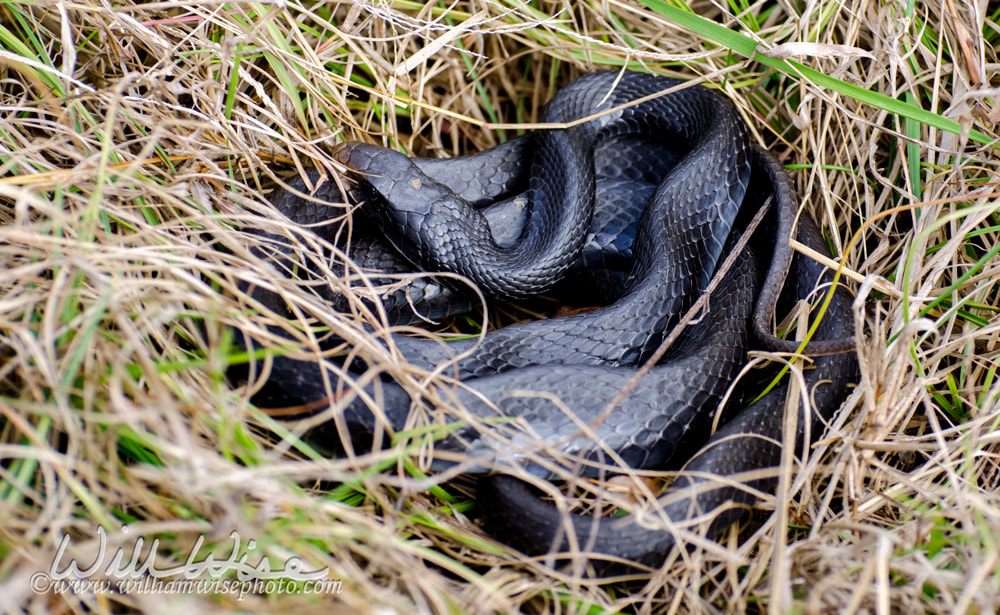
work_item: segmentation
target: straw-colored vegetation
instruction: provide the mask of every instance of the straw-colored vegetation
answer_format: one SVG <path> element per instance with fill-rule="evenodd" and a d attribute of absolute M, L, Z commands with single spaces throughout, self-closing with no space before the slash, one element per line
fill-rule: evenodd
<path fill-rule="evenodd" d="M 16 0 L 0 3 L 0 490 L 0 605 L 38 612 L 156 610 L 177 599 L 187 611 L 348 612 L 768 612 L 986 613 L 1000 610 L 1000 451 L 997 319 L 1000 266 L 996 83 L 1000 14 L 986 2 L 764 1 L 622 1 L 286 2 L 42 3 Z M 268 211 L 267 192 L 274 183 L 317 166 L 336 177 L 330 148 L 344 139 L 364 139 L 423 156 L 459 155 L 509 139 L 562 84 L 585 71 L 625 67 L 700 79 L 736 102 L 754 137 L 791 167 L 804 207 L 820 221 L 857 294 L 863 379 L 781 498 L 764 505 L 788 510 L 787 516 L 762 514 L 744 535 L 673 555 L 660 570 L 626 583 L 588 580 L 524 560 L 481 532 L 465 482 L 424 475 L 420 447 L 398 448 L 353 459 L 324 460 L 250 402 L 247 387 L 232 389 L 224 377 L 227 364 L 245 359 L 229 342 L 229 324 L 262 332 L 278 320 L 239 291 L 244 281 L 279 291 L 301 320 L 281 323 L 300 343 L 274 338 L 275 351 L 315 357 L 316 339 L 328 328 L 358 342 L 359 352 L 399 377 L 407 368 L 361 338 L 355 316 L 337 314 L 249 252 L 256 228 L 278 233 L 307 254 L 322 254 L 314 238 Z M 109 550 L 155 539 L 158 567 L 182 564 L 201 533 L 204 554 L 229 557 L 233 529 L 278 568 L 293 554 L 341 581 L 339 594 L 206 595 L 34 593 L 31 575 L 49 569 L 63 535 L 71 537 L 64 559 L 90 563 L 99 544 L 98 526 L 107 529 Z M 354 271 L 313 256 L 337 287 Z"/>

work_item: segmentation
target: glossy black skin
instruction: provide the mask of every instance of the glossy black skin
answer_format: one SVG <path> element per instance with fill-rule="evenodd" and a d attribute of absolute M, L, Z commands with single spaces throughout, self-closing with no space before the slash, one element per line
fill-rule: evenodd
<path fill-rule="evenodd" d="M 509 297 L 546 290 L 576 260 L 590 222 L 594 190 L 593 151 L 596 143 L 626 135 L 657 135 L 656 139 L 688 151 L 659 184 L 639 220 L 631 271 L 624 295 L 612 305 L 587 313 L 491 331 L 482 339 L 442 345 L 426 340 L 399 337 L 393 342 L 410 363 L 429 369 L 450 360 L 454 353 L 470 352 L 454 366 L 457 378 L 478 377 L 533 365 L 555 364 L 626 366 L 641 362 L 658 347 L 667 330 L 691 303 L 697 289 L 706 287 L 749 185 L 751 152 L 744 128 L 731 104 L 701 87 L 691 87 L 565 130 L 549 130 L 536 134 L 528 196 L 530 204 L 524 229 L 513 247 L 505 248 L 493 242 L 486 220 L 444 186 L 422 175 L 410 160 L 390 150 L 359 144 L 345 146 L 338 157 L 363 176 L 352 193 L 381 220 L 391 242 L 412 260 L 429 269 L 443 268 L 465 274 L 494 296 Z M 661 91 L 680 82 L 632 72 L 623 79 L 611 72 L 586 75 L 567 85 L 546 107 L 546 121 L 569 121 Z M 605 105 L 597 105 L 613 86 L 614 92 Z"/>
<path fill-rule="evenodd" d="M 647 218 L 638 230 L 665 239 L 657 254 L 649 253 L 636 259 L 635 267 L 644 268 L 666 256 L 705 283 L 721 250 L 749 177 L 749 153 L 745 130 L 731 104 L 702 88 L 689 88 L 622 109 L 616 108 L 683 82 L 632 72 L 624 78 L 613 72 L 598 72 L 576 79 L 558 92 L 542 111 L 543 123 L 566 123 L 607 111 L 611 113 L 564 129 L 539 131 L 534 135 L 527 201 L 527 220 L 516 242 L 508 246 L 497 243 L 484 216 L 464 198 L 427 175 L 409 158 L 389 149 L 359 143 L 347 144 L 335 153 L 338 160 L 357 173 L 350 192 L 380 224 L 388 240 L 413 263 L 432 271 L 452 271 L 466 276 L 488 295 L 499 298 L 517 298 L 537 294 L 557 282 L 577 258 L 592 217 L 595 188 L 594 150 L 599 143 L 627 135 L 656 136 L 657 140 L 691 152 L 671 174 L 661 191 L 678 201 L 670 208 L 646 208 Z M 695 230 L 684 242 L 670 240 Z"/>
<path fill-rule="evenodd" d="M 471 353 L 449 372 L 463 381 L 454 398 L 467 419 L 518 418 L 501 429 L 483 428 L 478 420 L 436 443 L 435 451 L 473 454 L 477 464 L 471 470 L 497 470 L 518 463 L 537 476 L 598 473 L 614 466 L 614 457 L 633 467 L 659 466 L 671 459 L 682 438 L 708 438 L 708 416 L 743 362 L 749 342 L 784 350 L 797 345 L 773 338 L 769 330 L 792 255 L 788 242 L 797 206 L 783 167 L 767 154 L 751 148 L 730 104 L 700 88 L 691 88 L 620 115 L 568 131 L 545 131 L 547 145 L 536 136 L 455 163 L 412 160 L 373 146 L 349 145 L 338 157 L 367 178 L 355 184 L 351 195 L 377 207 L 370 213 L 405 256 L 423 268 L 458 266 L 498 296 L 521 296 L 537 278 L 541 290 L 576 263 L 618 264 L 631 243 L 635 257 L 624 293 L 614 304 L 591 312 L 491 331 L 482 339 L 443 345 L 396 335 L 392 341 L 411 363 L 430 369 L 467 350 Z M 531 554 L 568 548 L 561 517 L 521 483 L 507 476 L 484 481 L 480 496 L 488 526 L 505 541 Z M 768 438 L 780 440 L 784 397 L 776 390 L 727 424 L 720 433 L 765 435 L 721 441 L 719 433 L 688 467 L 720 476 L 776 464 L 778 452 Z M 627 166 L 599 162 L 607 192 L 633 204 L 640 193 L 650 200 L 638 219 L 627 212 L 604 228 L 589 216 L 546 209 L 559 200 L 545 195 L 547 187 L 580 180 L 591 185 L 558 192 L 578 208 L 596 191 L 593 151 L 629 143 L 637 133 L 652 134 L 651 125 L 664 139 L 651 149 L 670 153 L 630 179 Z M 604 408 L 652 352 L 712 275 L 731 233 L 770 198 L 773 211 L 710 302 L 712 311 L 697 325 L 687 329 L 666 358 L 606 417 Z M 393 382 L 381 382 L 365 391 L 382 401 L 378 418 L 360 398 L 348 405 L 335 422 L 313 431 L 310 439 L 335 451 L 350 443 L 356 450 L 371 446 L 386 427 L 400 431 L 412 420 L 410 395 Z M 652 566 L 674 544 L 671 533 L 647 531 L 628 520 L 602 521 L 596 537 L 590 517 L 571 520 L 571 530 L 597 553 Z M 547 106 L 551 122 L 587 114 L 619 75 L 599 72 L 575 81 Z M 326 396 L 319 364 L 276 360 L 271 376 L 280 397 L 306 403 Z M 817 398 L 817 415 L 827 417 L 857 369 L 850 353 L 820 357 L 809 381 L 832 380 L 831 394 Z M 824 352 L 851 348 L 849 302 L 839 293 L 818 336 L 829 342 L 811 346 Z M 618 102 L 674 86 L 673 81 L 627 72 L 615 91 Z M 798 262 L 785 292 L 786 301 L 810 291 L 822 271 L 811 262 Z M 528 181 L 530 206 L 522 217 L 512 187 L 523 181 L 524 164 L 509 163 L 511 152 L 535 153 Z M 751 501 L 729 487 L 680 501 L 710 510 L 725 501 Z M 316 207 L 279 194 L 276 206 L 295 220 L 310 223 Z M 800 221 L 799 241 L 819 246 L 809 220 Z M 575 246 L 541 246 L 541 236 L 558 238 L 574 234 Z M 487 168 L 499 159 L 499 179 L 481 170 L 469 176 L 454 169 Z M 499 197 L 498 213 L 470 214 Z M 513 390 L 535 391 L 550 397 L 510 395 Z M 356 260 L 366 246 L 363 240 L 351 246 Z M 711 529 L 718 529 L 735 516 L 727 512 Z M 667 513 L 682 514 L 675 502 Z M 449 180 L 451 191 L 433 177 Z M 627 234 L 637 228 L 634 245 Z M 584 437 L 581 424 L 594 431 Z M 476 248 L 450 252 L 455 246 Z"/>
<path fill-rule="evenodd" d="M 333 209 L 325 203 L 338 203 L 344 199 L 335 182 L 321 180 L 320 172 L 310 171 L 305 179 L 297 177 L 290 182 L 290 190 L 278 190 L 272 198 L 274 207 L 290 219 L 309 227 L 347 253 L 357 267 L 370 273 L 370 284 L 387 288 L 378 296 L 389 325 L 414 324 L 481 309 L 481 302 L 468 286 L 445 277 L 423 276 L 403 285 L 378 273 L 408 273 L 425 268 L 412 264 L 382 238 L 382 232 L 362 215 L 356 216 L 349 243 L 340 224 L 329 224 Z M 640 217 L 655 189 L 683 155 L 668 144 L 652 142 L 638 136 L 627 135 L 599 142 L 594 150 L 595 182 L 594 212 L 579 255 L 570 268 L 574 282 L 594 293 L 593 282 L 602 276 L 610 280 L 599 291 L 617 299 L 632 263 L 632 248 Z M 508 247 L 517 241 L 527 221 L 527 194 L 533 132 L 482 152 L 452 159 L 412 158 L 412 162 L 428 177 L 443 184 L 481 211 L 497 244 Z M 343 298 L 327 292 L 323 297 L 343 312 L 347 305 Z M 571 283 L 556 296 L 567 296 L 575 291 Z M 309 200 L 296 193 L 311 194 L 308 185 L 316 186 Z"/>
<path fill-rule="evenodd" d="M 713 513 L 707 528 L 701 528 L 711 537 L 741 517 L 757 501 L 753 491 L 768 491 L 776 482 L 776 470 L 780 464 L 788 385 L 787 381 L 744 410 L 718 430 L 689 462 L 664 496 L 656 513 L 682 525 L 684 520 L 706 513 Z M 626 561 L 656 568 L 679 541 L 674 533 L 661 529 L 651 529 L 634 522 L 630 516 L 615 519 L 576 515 L 564 515 L 552 504 L 541 499 L 528 484 L 509 476 L 497 475 L 484 478 L 480 483 L 479 501 L 488 531 L 528 555 L 571 550 L 567 534 L 572 534 L 576 545 L 587 545 L 593 571 L 602 573 L 622 570 Z M 799 416 L 795 438 L 797 454 L 804 445 L 818 438 L 858 377 L 857 355 L 847 352 L 815 357 L 812 368 L 804 372 L 805 389 L 811 397 L 812 417 Z M 783 305 L 816 298 L 813 291 L 818 283 L 828 284 L 832 276 L 823 267 L 807 257 L 797 256 L 784 291 Z M 839 287 L 816 333 L 823 340 L 841 340 L 853 336 L 851 297 Z M 799 220 L 797 240 L 823 253 L 826 247 L 812 220 L 806 215 Z M 727 477 L 760 472 L 760 478 L 727 482 Z"/>
<path fill-rule="evenodd" d="M 670 353 L 608 413 L 609 405 L 637 373 L 634 367 L 564 364 L 541 365 L 466 380 L 452 392 L 461 411 L 456 417 L 469 423 L 435 443 L 435 453 L 459 452 L 464 463 L 473 458 L 476 471 L 502 470 L 518 464 L 539 477 L 552 478 L 571 473 L 593 477 L 622 463 L 630 467 L 654 467 L 671 460 L 678 444 L 692 433 L 705 433 L 711 417 L 707 410 L 716 406 L 743 364 L 750 336 L 750 322 L 760 274 L 751 250 L 747 247 L 714 295 L 710 316 L 687 328 L 671 349 Z M 342 424 L 351 435 L 355 450 L 369 450 L 381 426 L 376 415 L 360 397 L 343 410 Z M 410 417 L 410 399 L 397 384 L 382 382 L 380 393 L 390 401 L 382 403 L 385 420 L 394 432 L 404 430 Z M 332 421 L 309 434 L 310 441 L 333 452 L 340 452 L 337 428 Z M 440 470 L 450 465 L 447 458 L 437 458 L 434 466 Z M 373 385 L 365 393 L 374 398 Z M 497 423 L 497 418 L 518 419 Z"/>

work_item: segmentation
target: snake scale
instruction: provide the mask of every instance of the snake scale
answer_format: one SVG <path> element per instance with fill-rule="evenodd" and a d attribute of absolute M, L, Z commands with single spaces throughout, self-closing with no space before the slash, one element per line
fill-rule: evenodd
<path fill-rule="evenodd" d="M 829 272 L 812 260 L 792 254 L 790 236 L 823 253 L 826 245 L 808 214 L 796 218 L 796 199 L 784 168 L 768 153 L 751 145 L 733 104 L 704 88 L 642 73 L 597 72 L 568 83 L 544 108 L 541 121 L 564 127 L 538 131 L 478 154 L 447 160 L 413 159 L 386 148 L 356 143 L 339 146 L 334 155 L 346 167 L 350 199 L 359 205 L 363 220 L 348 247 L 356 263 L 378 272 L 447 271 L 468 277 L 490 298 L 515 299 L 546 291 L 570 278 L 578 293 L 587 294 L 588 275 L 619 281 L 611 303 L 590 311 L 509 326 L 478 337 L 446 343 L 396 334 L 387 342 L 413 365 L 455 377 L 459 384 L 442 390 L 453 413 L 439 413 L 437 421 L 451 426 L 434 444 L 434 468 L 463 463 L 463 469 L 485 473 L 478 486 L 485 527 L 501 540 L 534 555 L 585 546 L 597 571 L 616 561 L 655 566 L 677 541 L 674 532 L 649 529 L 632 519 L 566 515 L 513 475 L 515 469 L 542 478 L 604 475 L 622 467 L 678 467 L 680 454 L 696 452 L 661 501 L 663 514 L 678 522 L 697 512 L 716 511 L 709 532 L 725 528 L 771 484 L 780 456 L 787 383 L 745 408 L 725 413 L 726 423 L 712 435 L 712 417 L 753 347 L 793 352 L 800 344 L 771 334 L 776 310 L 816 298 L 815 289 L 829 283 Z M 819 433 L 857 376 L 850 297 L 838 287 L 806 353 L 816 355 L 805 375 L 814 415 L 798 421 L 797 448 Z M 335 418 L 311 431 L 308 439 L 331 452 L 368 450 L 387 430 L 398 431 L 414 425 L 414 410 L 434 403 L 388 379 L 371 383 Z M 429 276 L 382 296 L 390 320 L 400 323 L 466 309 L 476 302 L 456 284 Z M 254 400 L 263 405 L 314 403 L 328 396 L 319 363 L 277 359 L 272 367 L 267 390 Z M 310 200 L 282 190 L 271 201 L 294 222 L 313 224 L 327 215 L 316 202 L 341 200 L 329 183 Z M 637 368 L 650 359 L 717 273 L 719 279 L 699 319 L 682 329 L 663 357 L 636 383 Z M 768 211 L 743 248 L 736 243 L 761 208 Z M 763 474 L 742 482 L 718 478 L 762 470 Z M 720 272 L 720 262 L 731 253 L 731 267 Z"/>

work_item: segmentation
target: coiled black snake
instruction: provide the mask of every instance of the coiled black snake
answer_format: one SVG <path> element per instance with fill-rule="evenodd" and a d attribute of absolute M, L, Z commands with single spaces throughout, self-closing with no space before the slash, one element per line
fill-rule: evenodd
<path fill-rule="evenodd" d="M 619 271 L 633 253 L 623 292 L 611 305 L 587 312 L 518 325 L 448 344 L 396 335 L 391 342 L 411 364 L 455 376 L 462 384 L 445 392 L 466 422 L 455 423 L 434 446 L 439 468 L 464 458 L 470 470 L 510 470 L 516 465 L 535 476 L 600 475 L 616 468 L 676 466 L 675 452 L 695 450 L 712 436 L 673 485 L 663 510 L 675 521 L 693 511 L 721 510 L 724 503 L 749 504 L 771 479 L 758 477 L 741 488 L 709 479 L 777 466 L 785 395 L 781 387 L 732 417 L 714 436 L 709 433 L 713 414 L 753 345 L 790 352 L 799 345 L 771 335 L 776 306 L 811 298 L 815 287 L 827 277 L 822 266 L 792 254 L 790 243 L 797 207 L 784 169 L 768 154 L 752 146 L 732 104 L 702 88 L 690 87 L 657 96 L 683 82 L 643 74 L 606 72 L 584 76 L 567 85 L 544 109 L 542 121 L 566 123 L 599 114 L 595 119 L 534 135 L 471 157 L 449 161 L 414 160 L 387 149 L 359 144 L 342 145 L 336 156 L 350 171 L 350 195 L 396 249 L 395 257 L 373 239 L 355 239 L 353 257 L 389 270 L 451 271 L 467 276 L 491 297 L 516 298 L 546 290 L 575 267 L 598 266 Z M 486 526 L 499 538 L 531 554 L 585 545 L 592 553 L 653 566 L 674 543 L 672 532 L 649 530 L 628 518 L 603 520 L 563 515 L 519 480 L 501 474 L 481 480 L 480 494 Z M 844 395 L 858 368 L 851 350 L 852 318 L 846 293 L 838 288 L 806 353 L 820 354 L 804 378 L 814 402 L 810 433 L 816 435 Z M 334 420 L 310 433 L 310 440 L 331 450 L 369 448 L 381 430 L 412 426 L 412 406 L 424 403 L 390 381 L 371 385 Z M 277 360 L 263 404 L 312 402 L 327 396 L 318 364 Z M 684 312 L 691 307 L 729 252 L 735 255 L 697 323 L 687 326 L 655 367 L 635 384 L 636 367 L 653 357 Z M 296 222 L 312 222 L 323 215 L 308 202 L 283 191 L 272 201 Z M 823 241 L 808 215 L 800 217 L 796 230 L 799 241 L 824 252 Z M 434 291 L 410 286 L 408 299 L 387 298 L 393 308 L 413 305 L 414 292 L 431 300 L 454 293 L 446 284 Z M 744 249 L 736 251 L 736 239 L 765 202 L 772 206 Z M 728 507 L 710 525 L 713 532 L 734 520 L 739 509 Z M 373 411 L 366 401 L 377 387 L 382 406 Z M 433 318 L 447 310 L 429 300 L 427 310 Z M 632 389 L 610 406 L 628 384 Z"/>

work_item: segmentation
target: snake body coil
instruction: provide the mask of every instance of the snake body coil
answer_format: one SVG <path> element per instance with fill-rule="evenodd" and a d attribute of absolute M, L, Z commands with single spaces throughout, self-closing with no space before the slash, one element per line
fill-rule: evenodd
<path fill-rule="evenodd" d="M 824 273 L 815 263 L 797 257 L 782 297 L 782 287 L 793 256 L 789 245 L 795 214 L 794 196 L 783 168 L 768 154 L 751 146 L 732 104 L 702 88 L 691 87 L 622 107 L 681 84 L 674 80 L 631 72 L 590 74 L 570 83 L 545 107 L 545 122 L 569 122 L 612 110 L 569 128 L 542 131 L 492 150 L 454 161 L 413 160 L 387 149 L 351 143 L 338 150 L 337 158 L 351 170 L 351 196 L 413 269 L 462 273 L 493 297 L 514 298 L 544 291 L 574 266 L 620 264 L 630 249 L 634 255 L 624 291 L 613 304 L 589 312 L 507 327 L 476 339 L 443 344 L 397 335 L 391 341 L 411 363 L 431 370 L 447 362 L 463 384 L 453 391 L 453 402 L 470 421 L 435 443 L 437 466 L 447 465 L 449 451 L 473 459 L 477 470 L 503 470 L 518 466 L 536 476 L 551 477 L 570 473 L 598 475 L 620 466 L 647 467 L 671 463 L 681 441 L 690 449 L 708 440 L 711 417 L 754 342 L 782 351 L 798 345 L 769 333 L 776 305 L 807 298 Z M 606 520 L 562 515 L 518 480 L 500 475 L 482 480 L 480 496 L 487 524 L 500 538 L 531 554 L 588 544 L 596 554 L 652 565 L 674 542 L 672 533 L 648 530 L 627 519 Z M 732 418 L 688 465 L 700 475 L 728 475 L 777 465 L 784 397 L 776 390 Z M 412 423 L 411 404 L 424 402 L 389 381 L 372 384 L 333 421 L 311 432 L 310 439 L 336 450 L 345 435 L 355 449 L 371 446 L 385 426 L 397 431 Z M 620 400 L 611 404 L 703 290 L 751 216 L 772 201 L 772 210 L 710 297 L 708 314 L 682 332 L 665 357 Z M 827 419 L 857 371 L 852 354 L 821 356 L 806 381 L 816 385 L 814 419 Z M 678 521 L 691 510 L 713 510 L 726 501 L 746 505 L 754 499 L 731 485 L 698 489 L 705 480 L 681 477 L 664 509 Z M 300 402 L 325 397 L 319 364 L 276 360 L 270 381 Z M 839 288 L 818 333 L 829 342 L 812 345 L 823 353 L 848 349 L 852 330 L 848 299 Z M 615 162 L 614 148 L 636 145 L 663 156 L 655 162 L 636 162 L 634 175 Z M 275 198 L 276 206 L 295 220 L 310 223 L 317 214 L 306 202 L 284 193 Z M 822 243 L 811 220 L 803 216 L 798 225 L 798 240 L 822 251 Z M 371 239 L 353 245 L 354 257 L 387 252 Z M 624 205 L 594 205 L 595 195 L 611 195 Z M 718 529 L 734 517 L 732 511 L 718 516 L 711 529 Z M 402 269 L 399 257 L 380 260 L 392 271 Z M 375 395 L 383 404 L 376 412 L 363 399 Z M 750 485 L 765 488 L 766 477 Z"/>

